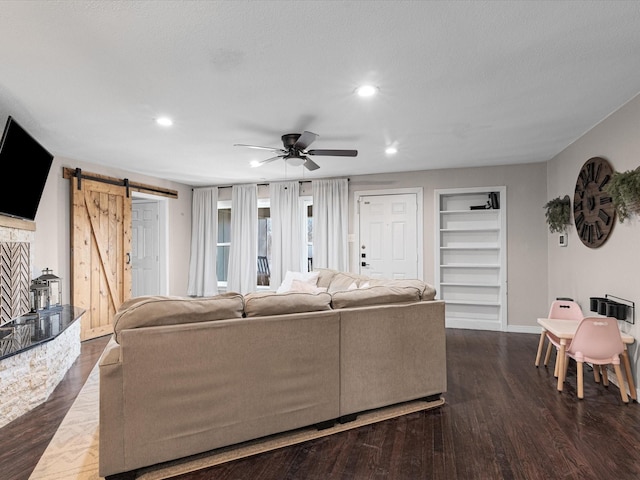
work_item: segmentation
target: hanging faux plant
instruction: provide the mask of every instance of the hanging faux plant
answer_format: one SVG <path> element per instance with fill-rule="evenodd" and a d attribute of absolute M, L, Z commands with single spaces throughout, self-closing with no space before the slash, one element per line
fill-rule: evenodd
<path fill-rule="evenodd" d="M 640 214 L 640 166 L 635 169 L 622 172 L 614 172 L 609 182 L 605 185 L 604 190 L 611 195 L 620 223 L 622 223 L 633 214 Z"/>
<path fill-rule="evenodd" d="M 571 207 L 569 195 L 565 195 L 563 198 L 559 197 L 553 199 L 547 202 L 544 207 L 546 210 L 546 220 L 549 227 L 549 231 L 552 233 L 557 232 L 565 232 L 570 222 L 570 213 Z"/>

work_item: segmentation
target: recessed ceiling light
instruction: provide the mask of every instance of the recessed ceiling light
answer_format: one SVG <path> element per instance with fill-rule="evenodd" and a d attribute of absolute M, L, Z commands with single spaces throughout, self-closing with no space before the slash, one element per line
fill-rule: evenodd
<path fill-rule="evenodd" d="M 260 166 L 260 162 L 258 160 L 254 160 L 250 162 L 250 166 L 253 168 Z"/>
<path fill-rule="evenodd" d="M 159 125 L 167 127 L 173 125 L 173 122 L 171 118 L 165 116 L 161 116 L 156 119 L 156 123 Z"/>
<path fill-rule="evenodd" d="M 397 153 L 397 148 L 394 146 L 390 146 L 385 149 L 385 153 L 389 155 L 392 155 Z"/>
<path fill-rule="evenodd" d="M 364 97 L 370 97 L 375 95 L 378 91 L 378 87 L 376 87 L 372 85 L 362 85 L 356 89 L 356 92 L 359 96 Z"/>

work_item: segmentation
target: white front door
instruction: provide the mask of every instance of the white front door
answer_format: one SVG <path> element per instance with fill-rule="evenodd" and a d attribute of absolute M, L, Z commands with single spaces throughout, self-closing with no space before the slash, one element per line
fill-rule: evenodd
<path fill-rule="evenodd" d="M 388 278 L 393 279 L 418 278 L 419 264 L 417 217 L 418 207 L 417 195 L 413 193 L 408 194 L 365 195 L 359 196 L 359 238 L 357 248 L 358 264 L 360 273 L 374 278 Z"/>
<path fill-rule="evenodd" d="M 158 201 L 148 201 L 134 200 L 132 207 L 132 296 L 151 295 L 158 295 L 160 291 L 159 239 Z"/>

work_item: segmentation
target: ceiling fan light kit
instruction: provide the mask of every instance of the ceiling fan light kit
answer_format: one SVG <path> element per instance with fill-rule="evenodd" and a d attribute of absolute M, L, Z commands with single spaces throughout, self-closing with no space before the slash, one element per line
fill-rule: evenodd
<path fill-rule="evenodd" d="M 305 163 L 305 159 L 301 157 L 285 157 L 284 159 L 289 165 L 294 166 L 301 166 Z"/>
<path fill-rule="evenodd" d="M 287 164 L 294 166 L 303 166 L 311 171 L 319 168 L 319 165 L 309 158 L 309 156 L 334 156 L 353 157 L 357 156 L 357 150 L 320 149 L 308 150 L 309 145 L 315 141 L 318 135 L 309 131 L 304 131 L 302 134 L 292 133 L 282 135 L 281 139 L 284 148 L 278 148 L 241 144 L 234 144 L 234 146 L 238 146 L 269 151 L 277 155 L 261 161 L 255 162 L 251 162 L 251 167 L 257 167 L 282 158 Z"/>

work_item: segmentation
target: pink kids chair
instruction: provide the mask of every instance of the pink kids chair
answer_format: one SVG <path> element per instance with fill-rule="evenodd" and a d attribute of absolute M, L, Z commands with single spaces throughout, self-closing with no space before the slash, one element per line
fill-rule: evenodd
<path fill-rule="evenodd" d="M 573 358 L 577 363 L 577 384 L 578 398 L 583 400 L 584 396 L 583 363 L 587 362 L 591 363 L 595 369 L 599 366 L 612 364 L 615 371 L 620 388 L 621 399 L 625 403 L 629 402 L 620 366 L 620 355 L 624 350 L 624 346 L 617 321 L 614 317 L 587 317 L 581 321 L 571 342 L 566 351 L 567 358 Z"/>
<path fill-rule="evenodd" d="M 582 320 L 584 316 L 580 306 L 575 301 L 561 300 L 556 300 L 552 302 L 547 318 L 577 320 Z M 544 360 L 545 367 L 548 365 L 551 353 L 552 346 L 556 346 L 556 351 L 559 351 L 560 347 L 560 340 L 554 335 L 548 332 L 546 332 L 541 335 L 535 364 L 537 368 L 539 366 L 541 354 L 543 349 L 545 338 L 549 340 L 549 342 Z M 558 374 L 557 370 L 558 362 L 556 362 L 556 366 L 553 374 L 557 377 Z"/>

